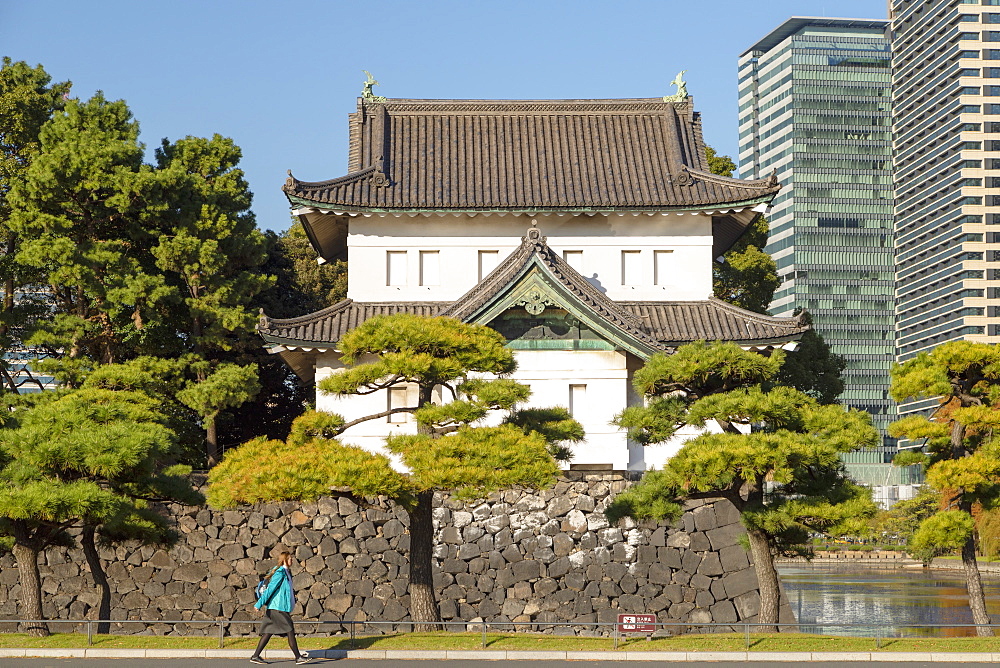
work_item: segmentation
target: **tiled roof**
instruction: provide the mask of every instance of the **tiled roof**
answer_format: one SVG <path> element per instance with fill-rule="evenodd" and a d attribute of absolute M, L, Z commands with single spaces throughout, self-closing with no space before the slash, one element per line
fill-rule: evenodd
<path fill-rule="evenodd" d="M 645 335 L 665 348 L 699 340 L 725 340 L 747 345 L 778 344 L 798 339 L 809 327 L 800 318 L 779 318 L 748 312 L 716 299 L 686 302 L 617 302 L 619 307 L 637 318 Z M 454 302 L 402 302 L 393 304 L 357 302 L 347 299 L 329 308 L 300 318 L 284 320 L 262 317 L 257 330 L 268 342 L 307 348 L 333 348 L 344 334 L 371 317 L 395 313 L 410 313 L 429 316 L 442 315 Z"/>
<path fill-rule="evenodd" d="M 533 266 L 543 268 L 550 279 L 560 286 L 576 302 L 601 322 L 628 336 L 642 350 L 651 351 L 661 347 L 642 327 L 642 321 L 625 310 L 598 290 L 549 247 L 538 229 L 533 227 L 529 229 L 520 246 L 481 281 L 441 314 L 472 322 L 483 308 L 490 305 L 499 295 L 515 283 Z"/>
<path fill-rule="evenodd" d="M 315 313 L 289 319 L 271 319 L 262 313 L 257 326 L 258 331 L 267 342 L 292 345 L 299 347 L 330 348 L 348 332 L 372 317 L 402 313 L 410 313 L 423 316 L 437 316 L 449 306 L 452 302 L 355 302 L 349 298 Z"/>
<path fill-rule="evenodd" d="M 390 99 L 382 104 L 359 100 L 358 112 L 351 116 L 350 174 L 327 181 L 306 183 L 289 175 L 284 190 L 294 204 L 349 210 L 610 210 L 715 208 L 771 200 L 779 187 L 774 179 L 748 181 L 715 176 L 708 171 L 698 114 L 692 110 L 692 100 L 673 104 L 659 99 L 587 100 L 531 100 L 523 101 Z"/>
<path fill-rule="evenodd" d="M 774 317 L 750 312 L 713 297 L 703 301 L 681 302 L 617 302 L 622 309 L 641 319 L 643 329 L 662 345 L 673 346 L 698 340 L 722 340 L 748 344 L 779 343 L 797 340 L 809 327 L 803 318 Z"/>
<path fill-rule="evenodd" d="M 747 345 L 779 344 L 798 339 L 810 327 L 802 317 L 786 318 L 768 316 L 747 311 L 715 298 L 697 301 L 659 302 L 618 302 L 610 300 L 552 250 L 536 228 L 531 228 L 519 247 L 479 283 L 455 302 L 355 302 L 349 299 L 315 313 L 292 319 L 272 319 L 262 314 L 258 327 L 260 334 L 270 343 L 296 348 L 331 348 L 349 331 L 371 317 L 404 312 L 427 316 L 446 315 L 468 322 L 478 320 L 498 298 L 534 267 L 541 268 L 566 298 L 576 303 L 602 325 L 622 334 L 638 349 L 649 352 L 699 340 L 725 340 Z"/>

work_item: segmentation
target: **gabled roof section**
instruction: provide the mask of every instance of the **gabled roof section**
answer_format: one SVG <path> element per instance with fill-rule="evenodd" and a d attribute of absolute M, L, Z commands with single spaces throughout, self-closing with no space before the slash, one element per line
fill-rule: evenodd
<path fill-rule="evenodd" d="M 667 102 L 660 98 L 607 100 L 440 100 L 394 99 L 376 103 L 359 98 L 357 113 L 350 115 L 350 172 L 345 176 L 321 182 L 303 182 L 289 175 L 283 190 L 294 205 L 341 211 L 551 211 L 712 209 L 727 205 L 751 205 L 770 201 L 780 188 L 774 178 L 752 181 L 716 177 L 707 170 L 699 116 L 693 109 L 693 101 Z"/>
<path fill-rule="evenodd" d="M 598 290 L 549 247 L 537 228 L 533 226 L 522 239 L 521 245 L 476 286 L 441 314 L 469 322 L 489 323 L 504 310 L 514 305 L 523 290 L 516 291 L 524 282 L 544 292 L 559 306 L 569 311 L 619 346 L 641 357 L 647 357 L 663 347 L 642 328 L 642 320 L 625 310 Z"/>
<path fill-rule="evenodd" d="M 262 312 L 256 330 L 268 343 L 295 348 L 322 350 L 332 349 L 345 334 L 371 318 L 380 315 L 391 315 L 399 313 L 408 313 L 424 316 L 436 316 L 450 306 L 452 302 L 355 302 L 349 298 L 311 314 L 289 319 L 271 319 Z"/>
<path fill-rule="evenodd" d="M 774 346 L 796 341 L 810 328 L 804 315 L 793 317 L 777 317 L 751 312 L 714 297 L 703 301 L 677 302 L 616 302 L 620 308 L 640 319 L 644 330 L 662 345 L 672 347 L 698 340 L 714 340 L 733 341 L 748 347 Z"/>
<path fill-rule="evenodd" d="M 768 348 L 796 341 L 811 327 L 804 317 L 776 317 L 750 312 L 713 297 L 697 301 L 653 302 L 611 301 L 549 247 L 537 228 L 531 227 L 518 248 L 471 290 L 455 302 L 357 302 L 347 299 L 320 311 L 293 319 L 272 319 L 262 313 L 257 328 L 272 352 L 278 353 L 305 380 L 311 382 L 314 374 L 314 355 L 319 352 L 333 350 L 344 335 L 374 316 L 407 313 L 425 316 L 449 316 L 468 322 L 487 324 L 506 309 L 533 302 L 564 308 L 618 347 L 645 359 L 657 351 L 669 351 L 682 344 L 700 340 L 732 341 L 749 348 Z"/>

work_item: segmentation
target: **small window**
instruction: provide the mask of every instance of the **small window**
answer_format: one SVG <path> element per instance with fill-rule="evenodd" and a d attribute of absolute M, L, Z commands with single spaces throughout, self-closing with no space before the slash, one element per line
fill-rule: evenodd
<path fill-rule="evenodd" d="M 621 251 L 622 271 L 622 286 L 636 286 L 641 284 L 641 273 L 640 257 L 641 251 Z"/>
<path fill-rule="evenodd" d="M 499 251 L 495 250 L 481 250 L 478 254 L 478 280 L 482 281 L 485 276 L 495 269 L 499 261 Z"/>
<path fill-rule="evenodd" d="M 562 255 L 564 260 L 574 269 L 581 274 L 583 273 L 583 250 L 565 250 Z"/>
<path fill-rule="evenodd" d="M 420 286 L 436 286 L 440 285 L 440 276 L 439 251 L 420 251 L 419 256 L 420 268 Z"/>
<path fill-rule="evenodd" d="M 656 250 L 654 253 L 654 285 L 663 286 L 669 284 L 670 271 L 671 267 L 670 259 L 673 251 L 669 250 Z"/>
<path fill-rule="evenodd" d="M 569 386 L 568 408 L 571 415 L 575 417 L 585 415 L 587 410 L 586 403 L 586 394 L 587 384 L 574 384 Z"/>
<path fill-rule="evenodd" d="M 408 388 L 404 386 L 389 387 L 387 391 L 388 399 L 388 404 L 387 409 L 390 410 L 397 408 L 401 408 L 408 407 Z M 408 422 L 409 414 L 404 412 L 390 414 L 386 420 L 391 424 L 402 424 Z"/>
<path fill-rule="evenodd" d="M 407 255 L 406 251 L 386 251 L 386 286 L 405 286 L 407 283 L 406 277 L 407 269 Z"/>

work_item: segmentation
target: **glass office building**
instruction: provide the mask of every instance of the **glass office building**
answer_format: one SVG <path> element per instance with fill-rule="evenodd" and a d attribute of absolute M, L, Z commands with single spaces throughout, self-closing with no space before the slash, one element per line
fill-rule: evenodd
<path fill-rule="evenodd" d="M 993 343 L 1000 342 L 1000 109 L 1000 0 L 890 1 L 893 46 L 894 170 L 896 183 L 897 357 L 902 362 L 943 342 L 961 339 Z M 900 405 L 901 414 L 937 407 L 936 399 Z"/>
<path fill-rule="evenodd" d="M 891 165 L 890 54 L 886 20 L 791 17 L 743 53 L 739 61 L 739 171 L 742 178 L 763 178 L 775 170 L 782 187 L 768 215 L 771 232 L 766 250 L 775 259 L 781 281 L 769 310 L 775 315 L 790 315 L 800 308 L 811 313 L 815 329 L 847 363 L 840 403 L 870 412 L 881 433 L 895 417 L 895 406 L 888 396 L 889 370 L 894 357 L 893 188 Z M 847 460 L 875 464 L 889 461 L 896 448 L 887 435 L 879 451 L 852 453 Z"/>

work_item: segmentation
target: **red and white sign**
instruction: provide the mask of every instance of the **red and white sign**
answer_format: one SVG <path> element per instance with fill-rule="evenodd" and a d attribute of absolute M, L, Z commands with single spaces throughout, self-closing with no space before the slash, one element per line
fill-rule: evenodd
<path fill-rule="evenodd" d="M 629 633 L 648 633 L 656 631 L 656 616 L 653 614 L 620 614 L 618 617 L 618 629 L 620 634 Z"/>

